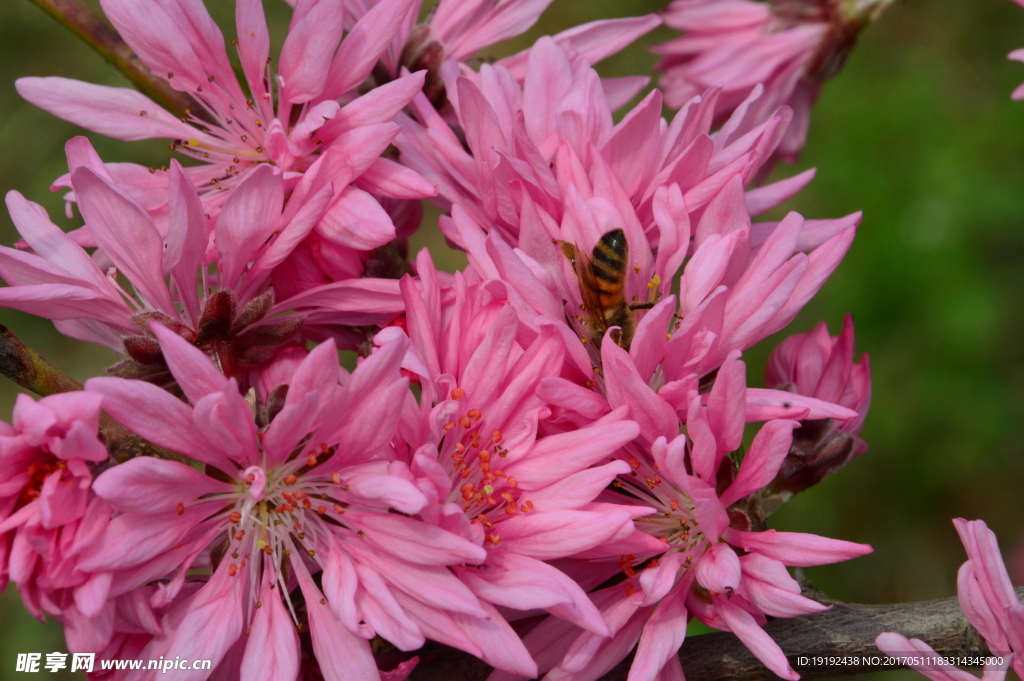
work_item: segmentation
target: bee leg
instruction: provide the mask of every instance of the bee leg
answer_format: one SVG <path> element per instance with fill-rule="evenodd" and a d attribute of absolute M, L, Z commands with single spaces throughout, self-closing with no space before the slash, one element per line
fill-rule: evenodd
<path fill-rule="evenodd" d="M 638 310 L 644 310 L 653 308 L 656 304 L 652 302 L 648 302 L 646 303 L 633 303 L 629 305 L 629 310 L 633 311 Z"/>

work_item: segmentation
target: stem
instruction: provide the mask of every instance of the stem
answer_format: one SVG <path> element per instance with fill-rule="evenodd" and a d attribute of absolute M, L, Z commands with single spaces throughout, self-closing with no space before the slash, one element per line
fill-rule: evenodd
<path fill-rule="evenodd" d="M 836 656 L 850 658 L 868 656 L 886 657 L 874 645 L 875 638 L 882 632 L 897 632 L 909 638 L 918 638 L 931 645 L 939 656 L 984 656 L 989 654 L 983 639 L 967 621 L 956 598 L 887 605 L 867 605 L 838 603 L 826 598 L 819 598 L 833 605 L 829 611 L 792 618 L 776 619 L 768 623 L 764 630 L 781 646 L 804 681 L 894 669 L 899 666 L 865 665 L 800 666 L 794 663 L 799 656 Z M 685 642 L 679 654 L 687 681 L 777 681 L 778 677 L 770 671 L 731 633 L 720 632 L 700 636 Z M 418 653 L 422 661 L 409 677 L 411 681 L 485 681 L 491 668 L 483 662 L 465 653 L 434 643 L 429 644 Z M 631 654 L 599 681 L 625 681 L 632 661 Z M 1017 587 L 1017 597 L 1024 600 L 1024 587 Z M 821 597 L 819 591 L 804 594 Z"/>
<path fill-rule="evenodd" d="M 37 352 L 23 343 L 17 336 L 4 325 L 0 325 L 0 372 L 22 387 L 44 397 L 55 394 L 83 390 L 82 384 L 51 364 Z M 151 444 L 130 431 L 104 412 L 100 417 L 99 432 L 111 454 L 119 463 L 139 455 L 155 456 L 182 461 L 184 457 Z"/>
<path fill-rule="evenodd" d="M 201 109 L 189 95 L 175 90 L 165 81 L 153 75 L 110 24 L 101 16 L 82 4 L 79 0 L 30 0 L 36 5 L 70 30 L 95 50 L 107 61 L 130 80 L 138 90 L 178 117 L 185 117 L 188 111 L 199 113 Z"/>

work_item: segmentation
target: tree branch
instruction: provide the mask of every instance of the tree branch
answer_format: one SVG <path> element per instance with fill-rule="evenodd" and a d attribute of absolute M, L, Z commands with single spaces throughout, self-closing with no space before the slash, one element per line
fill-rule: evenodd
<path fill-rule="evenodd" d="M 184 117 L 188 111 L 198 115 L 202 110 L 188 94 L 175 90 L 165 81 L 153 75 L 107 21 L 78 0 L 30 0 L 70 30 L 95 50 L 108 62 L 124 75 L 143 93 L 178 117 Z"/>
<path fill-rule="evenodd" d="M 0 325 L 0 372 L 22 387 L 44 397 L 52 394 L 83 390 L 82 384 L 51 364 L 37 352 L 23 343 L 17 336 L 4 325 Z M 119 462 L 141 455 L 157 456 L 181 461 L 183 457 L 167 450 L 157 447 L 133 433 L 103 412 L 100 417 L 100 433 L 112 456 Z"/>
<path fill-rule="evenodd" d="M 875 638 L 882 632 L 893 632 L 925 641 L 942 656 L 984 656 L 990 654 L 983 640 L 966 619 L 956 598 L 885 605 L 867 605 L 836 603 L 827 611 L 799 617 L 773 620 L 764 629 L 781 646 L 804 681 L 893 669 L 899 666 L 868 665 L 796 665 L 798 657 L 831 656 L 849 657 L 884 656 L 874 645 Z M 681 648 L 680 657 L 687 681 L 777 681 L 778 677 L 761 664 L 732 633 L 719 632 L 689 639 Z M 432 642 L 420 652 L 421 662 L 410 677 L 410 681 L 484 681 L 491 668 L 469 655 Z M 625 681 L 632 659 L 631 655 L 601 679 L 601 681 Z M 1018 598 L 1024 600 L 1024 587 L 1017 587 Z"/>

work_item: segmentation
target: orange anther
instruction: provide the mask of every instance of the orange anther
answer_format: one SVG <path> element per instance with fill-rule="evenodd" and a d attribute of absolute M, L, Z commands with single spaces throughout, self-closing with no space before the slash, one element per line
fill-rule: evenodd
<path fill-rule="evenodd" d="M 471 472 L 468 468 L 467 468 L 462 471 L 461 475 L 462 479 L 464 479 L 468 478 Z"/>
<path fill-rule="evenodd" d="M 310 509 L 312 505 L 309 499 L 305 499 L 302 501 L 302 505 L 304 509 Z"/>
<path fill-rule="evenodd" d="M 245 479 L 245 484 L 250 485 L 252 485 L 255 480 L 255 475 L 253 474 L 249 474 Z"/>
<path fill-rule="evenodd" d="M 459 420 L 459 424 L 464 428 L 468 429 L 472 426 L 472 422 L 468 416 L 462 416 Z"/>
<path fill-rule="evenodd" d="M 322 515 L 326 513 L 327 509 L 325 506 L 321 505 L 317 507 L 317 513 L 321 514 Z"/>
<path fill-rule="evenodd" d="M 179 515 L 183 515 L 185 510 L 184 504 L 180 503 L 179 503 L 176 508 L 176 513 Z"/>
<path fill-rule="evenodd" d="M 679 504 L 678 500 L 670 500 L 669 502 L 670 508 L 673 512 L 677 510 L 679 506 Z"/>
<path fill-rule="evenodd" d="M 234 524 L 238 524 L 240 522 L 242 517 L 241 513 L 236 511 L 231 513 L 229 517 L 229 521 Z"/>
<path fill-rule="evenodd" d="M 492 443 L 496 444 L 501 442 L 503 436 L 502 435 L 501 431 L 496 429 L 492 433 Z"/>
<path fill-rule="evenodd" d="M 293 529 L 297 531 L 301 529 L 301 527 L 300 523 L 296 522 L 293 526 Z"/>
<path fill-rule="evenodd" d="M 477 455 L 480 461 L 487 463 L 491 460 L 491 452 L 485 449 L 480 451 Z"/>
<path fill-rule="evenodd" d="M 239 532 L 235 534 L 234 538 L 239 541 L 243 538 L 245 534 L 245 530 L 240 530 Z"/>
<path fill-rule="evenodd" d="M 340 476 L 340 472 L 336 471 L 333 471 L 330 476 L 333 484 L 338 485 L 342 484 L 342 480 Z"/>
<path fill-rule="evenodd" d="M 629 464 L 635 469 L 638 469 L 640 465 L 640 461 L 634 456 L 631 456 L 628 460 Z"/>
<path fill-rule="evenodd" d="M 534 505 L 532 501 L 527 501 L 522 504 L 521 511 L 526 512 L 532 510 Z"/>
<path fill-rule="evenodd" d="M 472 409 L 467 412 L 467 414 L 470 418 L 474 420 L 479 420 L 482 416 L 480 411 L 477 409 Z"/>
<path fill-rule="evenodd" d="M 228 570 L 230 576 L 236 576 L 238 571 L 238 565 L 234 564 L 230 564 Z"/>
<path fill-rule="evenodd" d="M 333 504 L 333 509 L 336 513 L 341 514 L 345 513 L 344 512 L 344 508 L 339 504 Z"/>
<path fill-rule="evenodd" d="M 447 431 L 451 430 L 456 426 L 455 422 L 451 421 L 449 422 L 448 422 L 443 425 L 443 429 Z"/>
<path fill-rule="evenodd" d="M 463 484 L 460 488 L 461 494 L 464 499 L 468 501 L 475 495 L 476 489 L 475 484 L 467 482 Z"/>
<path fill-rule="evenodd" d="M 455 388 L 451 390 L 451 395 L 452 399 L 458 400 L 466 395 L 466 391 L 461 388 Z"/>
<path fill-rule="evenodd" d="M 635 591 L 635 587 L 631 584 L 627 584 L 625 587 L 625 595 L 628 597 L 634 595 Z"/>
<path fill-rule="evenodd" d="M 294 475 L 289 475 L 285 477 L 283 482 L 287 485 L 294 485 L 297 481 L 297 477 Z"/>
<path fill-rule="evenodd" d="M 304 492 L 298 492 L 294 494 L 294 498 L 298 500 L 302 500 L 306 498 L 307 494 Z"/>
<path fill-rule="evenodd" d="M 466 449 L 465 445 L 460 442 L 454 445 L 454 449 L 457 454 L 461 455 L 465 453 Z"/>
<path fill-rule="evenodd" d="M 518 511 L 516 504 L 510 501 L 505 508 L 505 512 L 510 515 L 514 514 Z"/>
<path fill-rule="evenodd" d="M 499 544 L 501 540 L 501 536 L 490 534 L 485 534 L 485 541 L 493 545 Z"/>
<path fill-rule="evenodd" d="M 508 485 L 512 488 L 517 488 L 518 484 L 514 477 L 508 477 L 507 480 Z"/>
<path fill-rule="evenodd" d="M 316 465 L 318 461 L 316 454 L 310 454 L 306 460 L 307 466 L 311 467 Z"/>

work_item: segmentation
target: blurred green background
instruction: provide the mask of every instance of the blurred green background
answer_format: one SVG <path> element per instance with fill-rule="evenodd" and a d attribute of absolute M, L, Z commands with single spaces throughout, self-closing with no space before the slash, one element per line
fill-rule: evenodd
<path fill-rule="evenodd" d="M 835 217 L 860 209 L 866 214 L 853 249 L 835 275 L 787 332 L 747 352 L 751 380 L 760 382 L 767 353 L 785 334 L 806 331 L 823 318 L 836 334 L 847 310 L 855 316 L 858 352 L 870 352 L 875 396 L 863 434 L 872 449 L 843 471 L 793 500 L 773 518 L 773 526 L 870 543 L 876 553 L 850 563 L 807 570 L 810 578 L 836 598 L 861 602 L 897 602 L 955 595 L 955 573 L 965 556 L 950 521 L 951 517 L 984 518 L 997 533 L 1016 584 L 1024 584 L 1024 124 L 1024 104 L 1009 101 L 1010 91 L 1024 79 L 1024 65 L 1006 60 L 1006 52 L 1024 45 L 1024 11 L 1007 0 L 904 0 L 865 33 L 842 74 L 828 86 L 816 108 L 804 157 L 798 166 L 778 168 L 778 178 L 815 166 L 818 178 L 787 206 L 809 217 Z M 0 2 L 0 190 L 16 189 L 46 206 L 57 223 L 70 228 L 79 223 L 65 219 L 62 197 L 47 190 L 51 181 L 65 171 L 62 144 L 80 130 L 28 105 L 17 96 L 12 81 L 27 75 L 58 75 L 107 84 L 124 84 L 124 80 L 91 51 L 26 0 Z M 112 352 L 60 337 L 48 322 L 1 309 L 0 321 L 70 374 L 84 380 L 114 360 Z M 0 679 L 21 677 L 13 671 L 17 652 L 65 650 L 58 626 L 36 622 L 23 613 L 13 584 L 0 600 Z M 537 37 L 593 19 L 657 11 L 663 3 L 654 1 L 556 0 L 536 28 L 523 38 L 490 52 L 497 57 L 525 47 Z M 123 143 L 89 135 L 105 160 L 164 165 L 168 154 L 165 142 Z M 671 36 L 662 28 L 598 67 L 606 75 L 646 74 L 655 60 L 645 47 Z M 283 2 L 267 0 L 279 44 L 289 13 Z M 0 418 L 8 419 L 17 387 L 0 378 Z M 430 220 L 413 244 L 445 249 Z M 221 24 L 230 26 L 233 2 L 208 2 Z M 9 246 L 17 237 L 5 211 L 0 211 L 0 240 Z M 451 268 L 465 260 L 456 255 L 439 259 Z M 877 676 L 914 679 L 907 671 Z"/>

